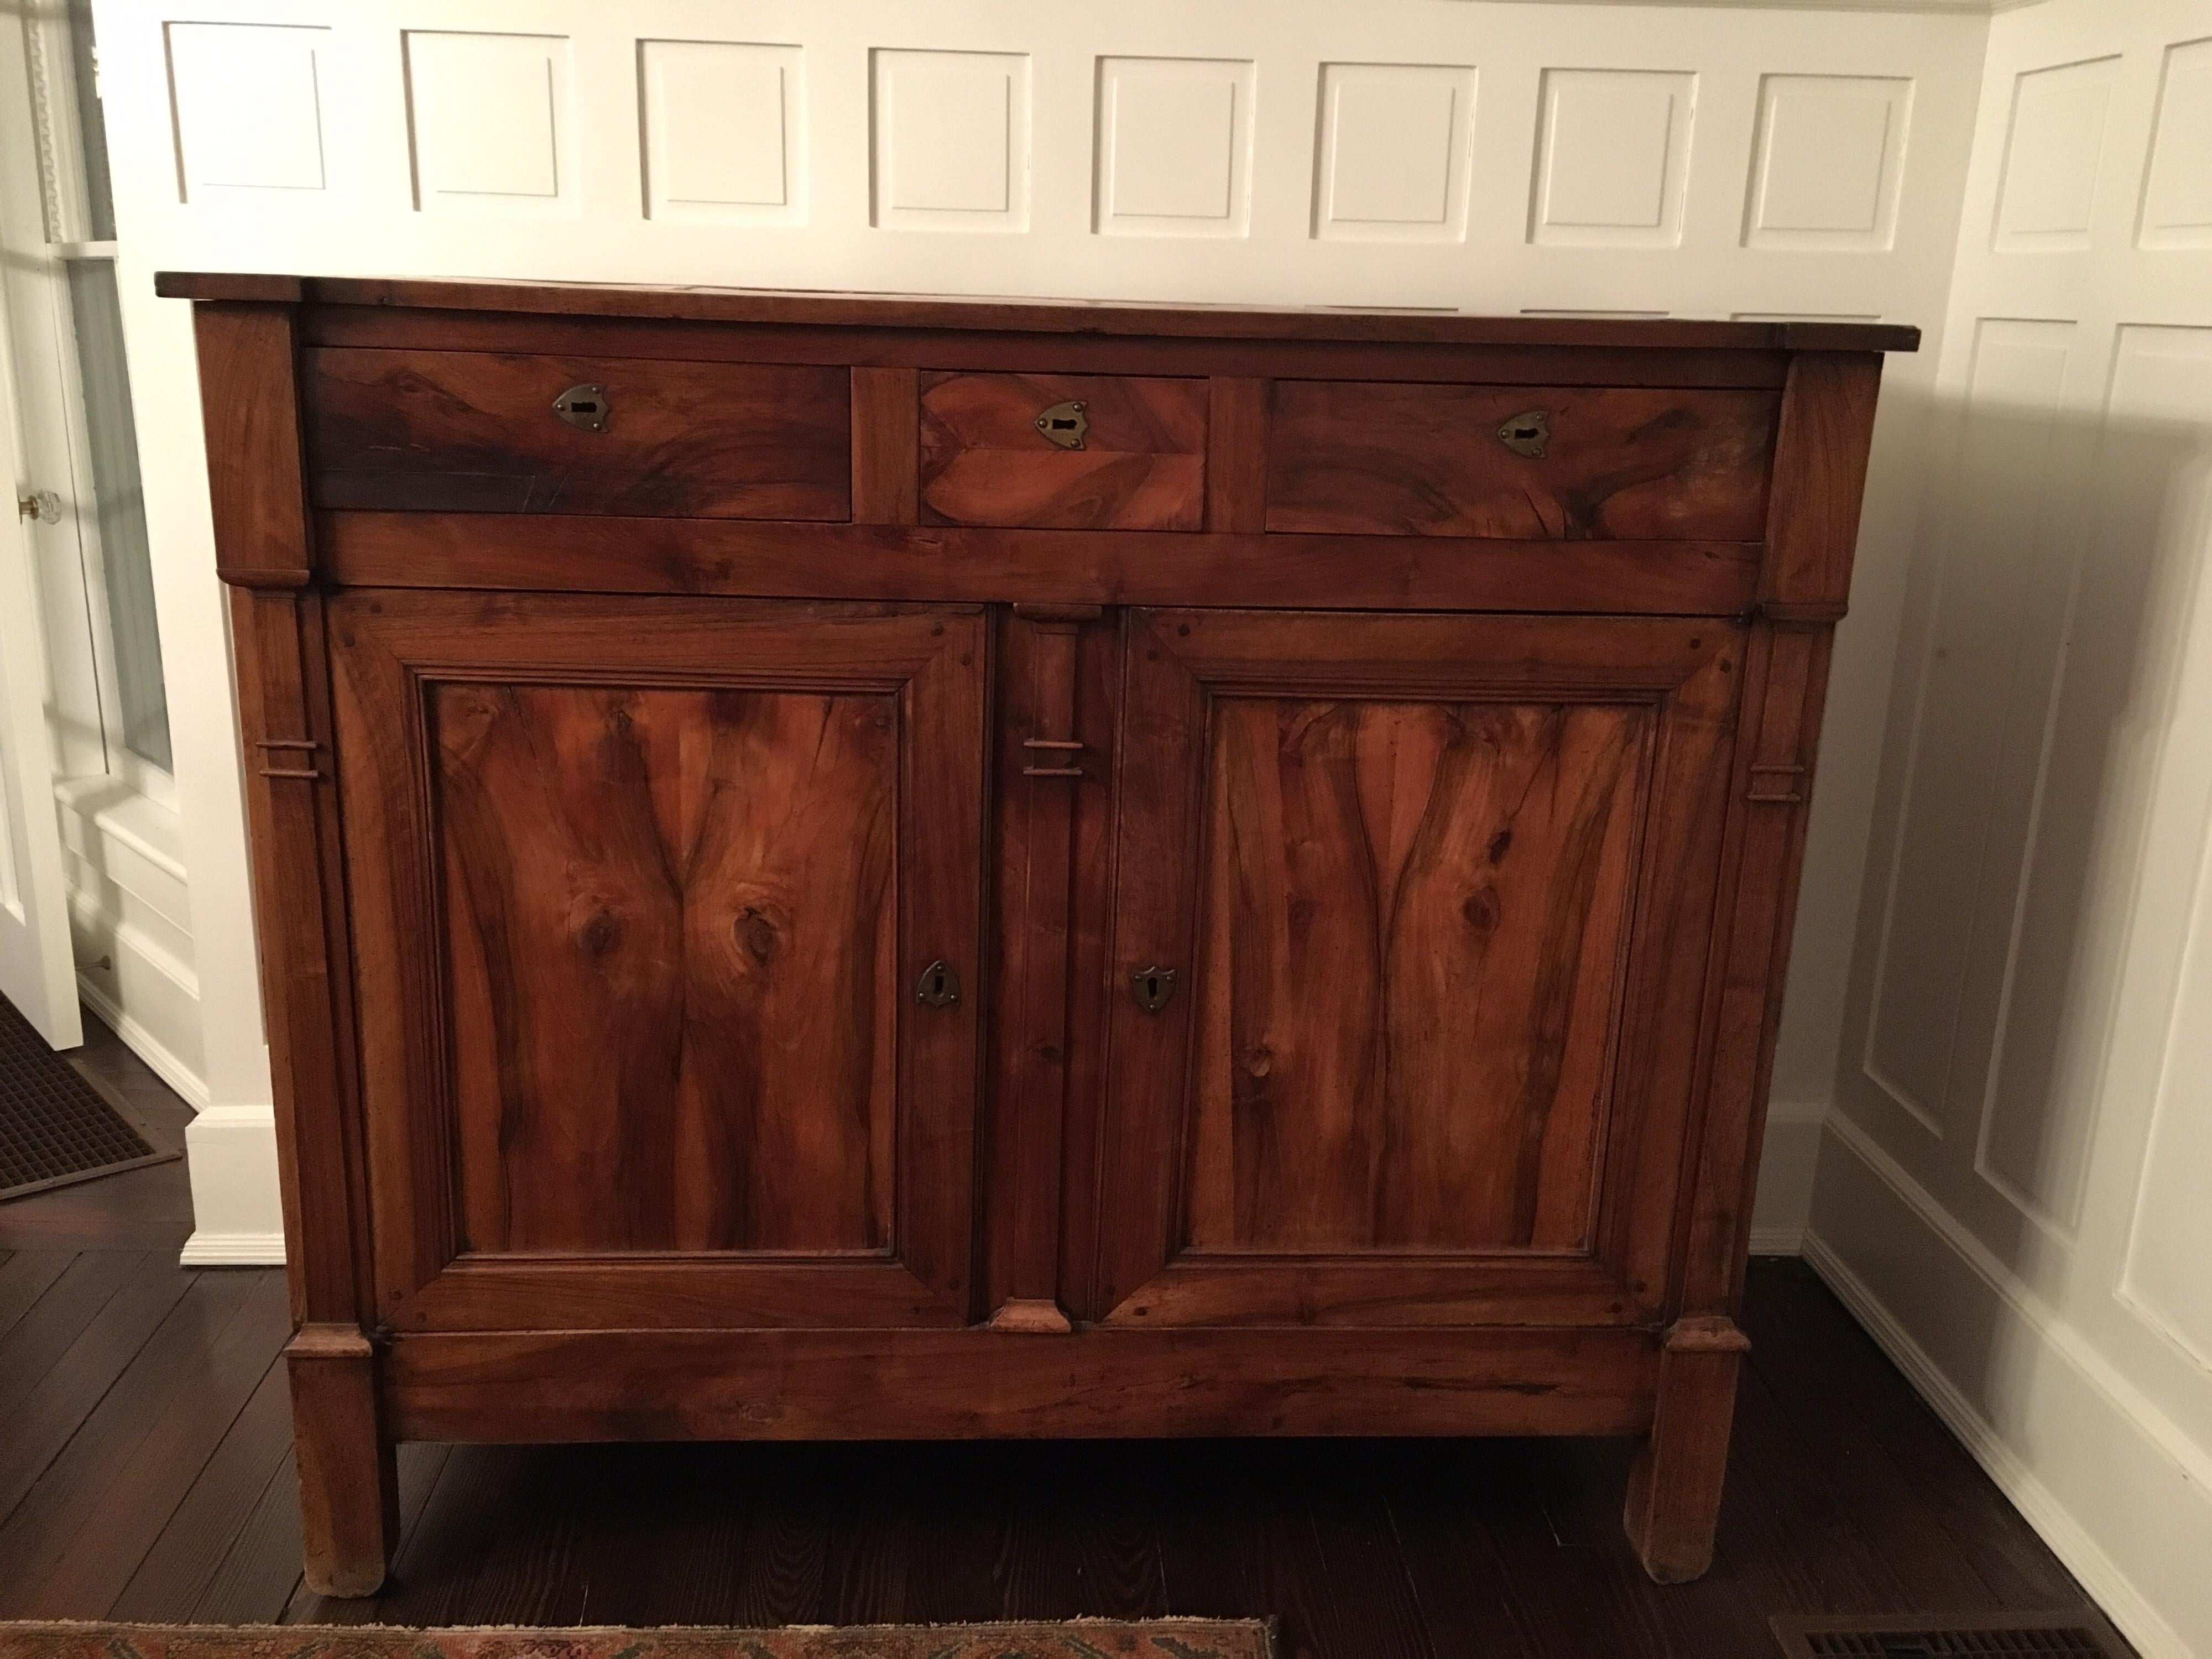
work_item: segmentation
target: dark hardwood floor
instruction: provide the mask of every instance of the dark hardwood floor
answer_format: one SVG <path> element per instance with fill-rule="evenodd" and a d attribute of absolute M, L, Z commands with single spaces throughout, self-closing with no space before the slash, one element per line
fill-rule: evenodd
<path fill-rule="evenodd" d="M 190 1225 L 183 1164 L 172 1163 L 0 1206 L 0 1617 L 489 1624 L 878 1622 L 1173 1613 L 1278 1616 L 1287 1659 L 1725 1659 L 1772 1655 L 1771 1613 L 2079 1609 L 2083 1593 L 1820 1282 L 1796 1261 L 1759 1262 L 1746 1315 L 1753 1340 L 1715 1568 L 1699 1583 L 1662 1589 L 1646 1581 L 1626 1547 L 1617 1518 L 1629 1448 L 1612 1442 L 1265 1443 L 402 1449 L 404 1539 L 392 1585 L 372 1602 L 329 1602 L 303 1590 L 281 1346 L 288 1333 L 283 1281 L 274 1270 L 182 1270 L 175 1256 Z M 103 1030 L 79 1062 L 173 1127 L 184 1110 Z"/>

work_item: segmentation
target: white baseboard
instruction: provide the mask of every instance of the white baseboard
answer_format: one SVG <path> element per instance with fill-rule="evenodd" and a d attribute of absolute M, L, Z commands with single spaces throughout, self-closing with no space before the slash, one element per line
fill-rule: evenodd
<path fill-rule="evenodd" d="M 1827 1116 L 1826 1103 L 1776 1101 L 1770 1104 L 1749 1238 L 1751 1254 L 1766 1255 L 1800 1255 L 1811 1207 L 1822 1128 Z"/>
<path fill-rule="evenodd" d="M 155 1033 L 118 1005 L 93 978 L 81 971 L 77 974 L 77 987 L 80 997 L 161 1079 L 197 1112 L 205 1111 L 210 1102 L 204 1079 L 167 1047 Z"/>
<path fill-rule="evenodd" d="M 2083 1338 L 1987 1256 L 1905 1172 L 1839 1113 L 1831 1126 L 1819 1197 L 1802 1253 L 2087 1592 L 2147 1659 L 2195 1659 L 2212 1653 L 2212 1600 L 2203 1564 L 2212 1561 L 2212 1486 L 2203 1479 L 2203 1455 L 2099 1357 L 2082 1353 Z"/>
<path fill-rule="evenodd" d="M 274 1233 L 216 1233 L 197 1229 L 180 1251 L 179 1265 L 198 1267 L 282 1267 L 287 1261 L 285 1241 L 281 1231 Z"/>
<path fill-rule="evenodd" d="M 273 1107 L 266 1103 L 210 1105 L 186 1129 L 187 1158 L 196 1226 L 179 1258 L 186 1266 L 263 1265 L 283 1261 L 283 1225 Z"/>

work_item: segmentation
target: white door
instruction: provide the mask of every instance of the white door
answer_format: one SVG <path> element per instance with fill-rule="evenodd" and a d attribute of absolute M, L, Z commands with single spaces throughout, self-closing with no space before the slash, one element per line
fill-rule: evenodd
<path fill-rule="evenodd" d="M 34 516 L 18 515 L 15 533 L 0 532 L 0 991 L 56 1048 L 76 1047 L 82 1039 L 67 915 L 63 857 L 52 787 L 55 770 L 47 732 L 46 661 L 31 551 Z M 4 435 L 15 476 L 16 501 L 38 514 L 43 503 L 28 482 L 12 391 L 14 363 L 9 360 Z M 5 331 L 0 332 L 0 360 L 13 359 L 7 352 Z M 43 508 L 58 514 L 49 495 Z"/>
<path fill-rule="evenodd" d="M 70 927 L 69 860 L 58 824 L 57 789 L 81 823 L 134 803 L 173 808 L 167 714 L 114 269 L 116 242 L 88 5 L 75 0 L 62 7 L 8 8 L 0 15 L 0 315 L 4 315 L 6 427 L 21 529 L 0 555 L 0 785 L 7 792 L 6 841 L 0 855 L 0 988 L 58 1048 L 82 1041 Z"/>

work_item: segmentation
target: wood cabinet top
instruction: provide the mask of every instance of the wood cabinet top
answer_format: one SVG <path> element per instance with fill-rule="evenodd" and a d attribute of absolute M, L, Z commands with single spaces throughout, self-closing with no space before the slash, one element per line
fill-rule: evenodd
<path fill-rule="evenodd" d="M 738 289 L 313 276 L 166 271 L 155 278 L 157 294 L 189 300 L 357 306 L 746 324 L 805 325 L 1030 333 L 1484 345 L 1887 352 L 1917 350 L 1921 331 L 1912 325 L 1883 323 L 1486 316 L 1319 307 L 1281 309 L 854 295 Z"/>

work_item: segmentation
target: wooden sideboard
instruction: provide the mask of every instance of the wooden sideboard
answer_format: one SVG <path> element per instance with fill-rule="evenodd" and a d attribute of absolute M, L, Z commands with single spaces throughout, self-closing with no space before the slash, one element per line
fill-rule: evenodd
<path fill-rule="evenodd" d="M 1844 611 L 1881 356 L 1917 338 L 1904 327 L 1234 312 L 267 276 L 169 276 L 161 291 L 195 301 L 219 566 L 229 585 L 298 1335 L 289 1349 L 311 1585 L 365 1594 L 386 1571 L 396 1440 L 1515 1433 L 1642 1436 L 1626 1527 L 1655 1577 L 1692 1577 L 1708 1563 L 1743 1338 L 1734 1322 L 1832 628 Z"/>

